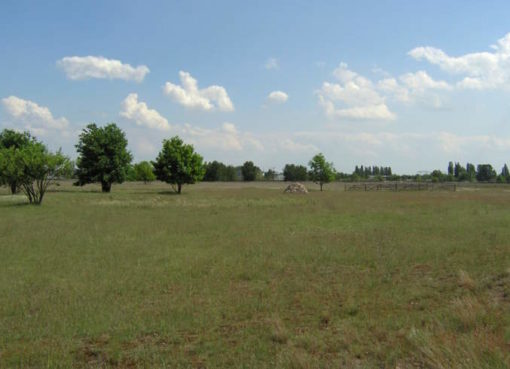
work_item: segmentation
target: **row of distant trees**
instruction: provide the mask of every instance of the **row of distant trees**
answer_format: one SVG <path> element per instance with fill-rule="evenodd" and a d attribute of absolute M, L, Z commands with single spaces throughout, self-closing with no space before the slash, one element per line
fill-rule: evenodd
<path fill-rule="evenodd" d="M 95 124 L 89 124 L 81 133 L 76 147 L 78 155 L 75 164 L 59 150 L 55 153 L 50 152 L 45 145 L 27 132 L 18 132 L 11 130 L 5 130 L 0 133 L 0 184 L 9 186 L 13 195 L 21 190 L 27 197 L 30 203 L 41 204 L 48 187 L 57 180 L 64 178 L 76 178 L 75 185 L 82 186 L 92 183 L 100 183 L 102 192 L 110 192 L 113 183 L 121 183 L 132 177 L 147 183 L 156 179 L 171 184 L 176 193 L 180 194 L 184 184 L 193 184 L 204 179 L 206 175 L 209 180 L 233 179 L 237 174 L 236 168 L 216 162 L 204 163 L 202 156 L 196 153 L 193 146 L 185 143 L 177 136 L 163 140 L 162 148 L 155 160 L 150 162 L 142 162 L 131 166 L 132 156 L 128 149 L 128 142 L 123 131 L 113 123 L 100 127 Z M 322 154 L 314 155 L 310 162 L 309 179 L 319 184 L 322 192 L 323 185 L 335 179 L 335 172 L 332 164 L 327 162 Z M 276 172 L 270 171 L 263 173 L 252 161 L 247 161 L 239 169 L 244 181 L 258 180 L 261 176 L 274 179 Z"/>
<path fill-rule="evenodd" d="M 351 182 L 364 181 L 394 181 L 407 180 L 441 182 L 452 182 L 457 181 L 510 183 L 510 170 L 505 163 L 499 173 L 489 164 L 477 164 L 467 163 L 465 167 L 458 163 L 450 162 L 446 172 L 435 170 L 428 174 L 406 175 L 397 175 L 392 173 L 391 167 L 356 165 L 352 174 L 339 172 L 335 172 L 335 180 Z M 310 181 L 309 170 L 307 166 L 296 164 L 286 164 L 280 173 L 273 169 L 263 171 L 251 161 L 247 161 L 241 166 L 228 165 L 218 161 L 204 162 L 205 174 L 202 180 L 211 182 L 222 181 L 226 182 L 237 181 L 273 181 L 277 180 L 292 181 Z M 151 163 L 145 161 L 132 165 L 128 170 L 127 180 L 148 182 L 156 180 Z"/>
<path fill-rule="evenodd" d="M 449 181 L 510 182 L 510 171 L 505 163 L 499 174 L 490 164 L 480 164 L 476 166 L 470 162 L 463 166 L 459 163 L 449 162 L 446 174 L 437 169 L 429 174 L 411 176 L 407 175 L 398 176 L 392 173 L 391 167 L 371 166 L 356 166 L 351 174 L 336 172 L 332 163 L 328 162 L 322 154 L 315 155 L 306 166 L 297 164 L 286 164 L 281 175 L 273 169 L 263 171 L 251 161 L 247 161 L 241 166 L 234 166 L 215 161 L 204 163 L 202 156 L 196 153 L 193 146 L 185 143 L 177 136 L 163 140 L 162 149 L 153 162 L 145 161 L 132 165 L 132 156 L 128 149 L 128 142 L 123 131 L 113 123 L 100 127 L 91 123 L 81 132 L 76 148 L 79 156 L 74 163 L 60 151 L 52 152 L 41 142 L 27 132 L 8 130 L 0 131 L 0 185 L 8 185 L 12 193 L 21 191 L 26 195 L 30 203 L 40 204 L 48 187 L 58 179 L 72 178 L 76 180 L 75 185 L 82 186 L 91 183 L 100 183 L 103 192 L 110 192 L 112 184 L 132 180 L 147 182 L 158 180 L 171 184 L 175 191 L 180 194 L 184 185 L 203 181 L 249 181 L 282 179 L 286 181 L 312 181 L 318 184 L 322 192 L 323 185 L 334 180 L 343 181 L 358 181 L 363 180 L 382 181 L 386 180 Z"/>
<path fill-rule="evenodd" d="M 448 165 L 447 172 L 443 173 L 439 171 L 432 172 L 432 175 L 439 180 L 444 181 L 469 181 L 492 182 L 500 182 L 498 183 L 510 182 L 510 172 L 507 164 L 504 164 L 499 173 L 489 164 L 478 164 L 475 168 L 475 165 L 471 163 L 467 163 L 465 167 L 458 162 L 454 162 L 450 161 Z"/>

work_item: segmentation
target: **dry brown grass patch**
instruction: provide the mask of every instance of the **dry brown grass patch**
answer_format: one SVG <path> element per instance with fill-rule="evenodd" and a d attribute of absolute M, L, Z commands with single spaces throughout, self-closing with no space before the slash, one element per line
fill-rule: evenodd
<path fill-rule="evenodd" d="M 460 270 L 458 274 L 458 285 L 461 287 L 471 291 L 475 290 L 476 286 L 476 285 L 475 281 L 471 278 L 467 272 L 463 270 Z"/>

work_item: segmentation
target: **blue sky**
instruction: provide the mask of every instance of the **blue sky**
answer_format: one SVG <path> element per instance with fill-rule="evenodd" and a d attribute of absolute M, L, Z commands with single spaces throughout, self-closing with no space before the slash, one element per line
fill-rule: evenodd
<path fill-rule="evenodd" d="M 0 128 L 28 129 L 54 149 L 61 147 L 72 157 L 79 132 L 89 122 L 100 124 L 114 121 L 125 130 L 136 161 L 155 158 L 163 139 L 179 134 L 207 159 L 239 164 L 248 159 L 262 167 L 280 169 L 286 163 L 306 163 L 319 150 L 342 171 L 351 171 L 356 164 L 393 166 L 394 171 L 411 173 L 445 167 L 448 161 L 490 162 L 498 168 L 510 160 L 510 29 L 510 3 L 502 1 L 411 1 L 80 1 L 2 1 L 0 8 Z"/>

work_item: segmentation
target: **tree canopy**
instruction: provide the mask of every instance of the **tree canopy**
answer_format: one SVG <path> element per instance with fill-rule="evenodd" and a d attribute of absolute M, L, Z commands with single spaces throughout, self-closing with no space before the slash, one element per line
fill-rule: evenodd
<path fill-rule="evenodd" d="M 155 180 L 156 178 L 155 173 L 154 175 L 153 169 L 154 169 L 151 163 L 147 161 L 143 161 L 134 165 L 134 170 L 135 180 L 139 181 L 143 181 L 145 183 L 151 182 Z"/>
<path fill-rule="evenodd" d="M 309 163 L 310 169 L 309 176 L 312 181 L 320 185 L 320 190 L 323 191 L 323 185 L 332 181 L 335 179 L 335 170 L 332 163 L 327 162 L 323 154 L 319 153 L 320 154 L 315 155 Z"/>
<path fill-rule="evenodd" d="M 247 161 L 242 165 L 241 170 L 242 176 L 244 181 L 254 181 L 258 178 L 257 177 L 261 175 L 262 171 L 251 161 Z"/>
<path fill-rule="evenodd" d="M 102 192 L 110 192 L 112 183 L 122 183 L 126 178 L 130 163 L 132 159 L 132 155 L 127 149 L 128 142 L 123 131 L 117 127 L 115 123 L 111 123 L 103 127 L 97 127 L 96 124 L 90 124 L 84 129 L 80 135 L 79 141 L 76 146 L 79 156 L 76 163 L 77 167 L 76 174 L 78 178 L 76 185 L 82 186 L 89 183 L 101 182 Z"/>
<path fill-rule="evenodd" d="M 168 140 L 164 140 L 162 149 L 158 155 L 156 161 L 152 162 L 157 179 L 172 184 L 176 193 L 180 194 L 182 189 L 182 185 L 187 184 L 193 184 L 202 180 L 205 172 L 202 156 L 195 152 L 193 146 L 189 144 L 185 144 L 177 135 Z"/>
<path fill-rule="evenodd" d="M 301 165 L 290 164 L 286 164 L 283 170 L 284 181 L 306 181 L 308 177 L 307 169 L 305 166 Z"/>
<path fill-rule="evenodd" d="M 236 181 L 236 170 L 234 166 L 230 165 L 225 165 L 224 163 L 216 161 L 209 162 L 204 164 L 205 170 L 205 174 L 203 180 L 206 181 Z"/>
<path fill-rule="evenodd" d="M 480 164 L 477 166 L 477 170 L 476 179 L 479 181 L 490 181 L 496 179 L 497 175 L 496 171 L 493 169 L 492 165 L 488 164 Z"/>
<path fill-rule="evenodd" d="M 36 142 L 35 138 L 31 136 L 29 132 L 19 132 L 5 128 L 0 134 L 0 152 L 4 150 L 4 158 L 14 155 L 16 151 Z M 20 167 L 16 167 L 14 163 L 6 163 L 2 171 L 0 171 L 0 184 L 5 184 L 9 186 L 12 194 L 16 194 L 20 185 L 18 178 L 21 174 L 19 171 Z"/>
<path fill-rule="evenodd" d="M 31 204 L 41 204 L 48 187 L 55 181 L 63 177 L 68 177 L 73 169 L 71 161 L 59 151 L 56 153 L 51 153 L 42 143 L 33 140 L 19 148 L 12 147 L 0 150 L 0 172 L 5 174 L 15 179 L 17 184 L 26 196 Z"/>

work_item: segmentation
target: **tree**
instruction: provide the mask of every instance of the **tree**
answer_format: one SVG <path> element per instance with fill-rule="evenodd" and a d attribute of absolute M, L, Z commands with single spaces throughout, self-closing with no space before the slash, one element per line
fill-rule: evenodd
<path fill-rule="evenodd" d="M 311 180 L 320 185 L 320 191 L 324 190 L 323 189 L 323 184 L 329 183 L 335 179 L 335 170 L 332 163 L 328 163 L 322 153 L 318 153 L 320 154 L 315 155 L 309 163 L 310 168 L 309 176 Z"/>
<path fill-rule="evenodd" d="M 4 148 L 0 149 L 0 176 L 1 184 L 7 184 L 10 188 L 13 195 L 17 193 L 24 175 L 23 167 L 18 160 L 19 153 L 20 149 L 17 149 L 13 147 L 8 148 Z"/>
<path fill-rule="evenodd" d="M 220 181 L 221 179 L 221 174 L 222 168 L 226 166 L 222 163 L 215 160 L 215 161 L 207 163 L 204 164 L 205 170 L 205 172 L 203 180 L 206 181 Z"/>
<path fill-rule="evenodd" d="M 210 162 L 204 164 L 205 170 L 205 174 L 203 180 L 206 181 L 236 181 L 236 168 L 230 165 L 226 165 L 221 162 L 214 161 Z"/>
<path fill-rule="evenodd" d="M 277 174 L 275 170 L 271 169 L 268 169 L 264 174 L 264 179 L 268 181 L 274 181 L 276 178 Z"/>
<path fill-rule="evenodd" d="M 496 179 L 497 175 L 496 171 L 493 169 L 492 165 L 488 164 L 479 164 L 477 167 L 476 179 L 479 181 L 490 181 Z"/>
<path fill-rule="evenodd" d="M 510 179 L 510 172 L 506 163 L 505 163 L 503 167 L 501 172 L 501 176 L 508 182 Z"/>
<path fill-rule="evenodd" d="M 96 124 L 90 124 L 84 129 L 80 135 L 79 141 L 76 146 L 79 156 L 77 160 L 77 169 L 76 174 L 79 180 L 74 184 L 82 186 L 89 183 L 101 182 L 102 192 L 110 192 L 112 183 L 122 183 L 126 178 L 132 158 L 131 154 L 127 149 L 127 140 L 123 131 L 117 127 L 115 123 L 111 123 L 103 127 L 97 127 Z"/>
<path fill-rule="evenodd" d="M 153 171 L 153 167 L 152 164 L 146 161 L 141 162 L 134 165 L 135 179 L 138 181 L 142 181 L 146 184 L 155 180 L 157 178 L 156 177 Z"/>
<path fill-rule="evenodd" d="M 459 162 L 456 162 L 454 168 L 454 175 L 457 179 L 461 176 L 464 169 Z"/>
<path fill-rule="evenodd" d="M 302 165 L 286 164 L 283 171 L 284 179 L 286 181 L 306 181 L 308 176 L 307 169 L 306 167 Z"/>
<path fill-rule="evenodd" d="M 205 171 L 202 156 L 196 153 L 192 145 L 186 144 L 177 135 L 169 140 L 163 140 L 163 146 L 155 162 L 152 162 L 157 179 L 171 184 L 177 194 L 181 194 L 182 184 L 193 184 L 199 181 L 204 177 Z"/>
<path fill-rule="evenodd" d="M 127 168 L 126 173 L 125 181 L 132 182 L 137 181 L 134 166 L 135 165 L 129 164 Z"/>
<path fill-rule="evenodd" d="M 255 181 L 260 174 L 261 172 L 260 168 L 254 165 L 255 164 L 251 161 L 247 161 L 242 165 L 241 170 L 242 176 L 244 181 Z"/>
<path fill-rule="evenodd" d="M 52 183 L 60 178 L 69 176 L 73 169 L 72 162 L 59 151 L 56 153 L 50 153 L 43 144 L 38 142 L 34 141 L 18 149 L 12 148 L 0 150 L 0 172 L 7 172 L 11 173 L 16 172 L 17 185 L 21 188 L 31 204 L 41 204 L 48 188 Z"/>
<path fill-rule="evenodd" d="M 474 181 L 476 177 L 476 170 L 474 164 L 471 163 L 467 163 L 466 166 L 466 176 L 469 181 Z"/>
<path fill-rule="evenodd" d="M 18 150 L 31 144 L 37 141 L 27 132 L 18 132 L 8 129 L 4 129 L 0 134 L 0 151 L 9 149 Z M 12 194 L 16 194 L 19 186 L 18 179 L 19 172 L 12 166 L 7 165 L 7 166 L 4 170 L 0 172 L 0 185 L 5 184 L 9 186 Z M 15 154 L 12 152 L 5 155 L 10 155 Z"/>
<path fill-rule="evenodd" d="M 454 173 L 454 165 L 452 161 L 450 161 L 448 165 L 448 169 L 447 173 L 448 175 L 452 175 L 453 177 Z"/>
<path fill-rule="evenodd" d="M 439 170 L 433 170 L 431 174 L 431 178 L 432 182 L 442 182 L 446 180 L 447 178 L 447 176 Z"/>
<path fill-rule="evenodd" d="M 234 181 L 238 180 L 235 167 L 231 165 L 229 165 L 221 168 L 220 173 L 220 180 L 223 181 Z"/>

